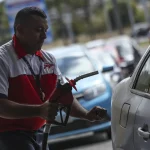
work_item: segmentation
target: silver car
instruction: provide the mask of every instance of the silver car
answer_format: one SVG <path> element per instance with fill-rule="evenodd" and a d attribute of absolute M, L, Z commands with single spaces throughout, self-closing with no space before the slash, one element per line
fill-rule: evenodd
<path fill-rule="evenodd" d="M 149 150 L 150 148 L 150 46 L 142 57 L 131 76 L 121 81 L 116 87 L 113 94 L 112 101 L 111 128 L 112 136 L 113 150 Z"/>

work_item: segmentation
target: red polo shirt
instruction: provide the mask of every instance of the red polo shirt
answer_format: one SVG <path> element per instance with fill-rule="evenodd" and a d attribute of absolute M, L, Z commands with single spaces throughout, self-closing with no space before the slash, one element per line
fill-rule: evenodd
<path fill-rule="evenodd" d="M 36 75 L 39 74 L 40 70 L 40 66 L 42 66 L 41 72 L 41 76 L 40 81 L 41 87 L 45 95 L 45 97 L 44 101 L 48 99 L 51 93 L 54 89 L 56 85 L 57 81 L 58 78 L 62 78 L 59 70 L 56 64 L 55 58 L 50 54 L 42 50 L 37 51 L 34 55 L 26 54 L 24 50 L 14 36 L 12 41 L 10 41 L 0 47 L 0 98 L 6 97 L 10 100 L 18 103 L 25 104 L 42 104 L 43 102 L 40 98 L 39 89 L 37 86 L 33 76 L 28 66 L 22 58 L 25 57 L 26 59 L 29 63 L 33 70 Z M 43 126 L 45 124 L 45 120 L 39 117 L 33 117 L 35 118 L 19 119 L 10 119 L 12 120 L 0 118 L 0 132 L 4 131 L 13 130 L 36 130 Z"/>

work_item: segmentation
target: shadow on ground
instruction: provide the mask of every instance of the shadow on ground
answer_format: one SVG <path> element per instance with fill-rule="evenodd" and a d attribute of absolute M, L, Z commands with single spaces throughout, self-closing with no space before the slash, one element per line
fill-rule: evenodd
<path fill-rule="evenodd" d="M 71 149 L 75 149 L 77 147 L 83 146 L 87 147 L 89 145 L 93 145 L 97 143 L 102 143 L 107 141 L 108 140 L 109 140 L 107 136 L 107 134 L 103 133 L 99 134 L 101 133 L 97 134 L 95 134 L 92 136 L 93 135 L 89 136 L 81 137 L 81 138 L 79 137 L 75 139 L 67 140 L 69 139 L 60 142 L 50 143 L 50 150 L 67 150 L 67 149 L 69 150 L 71 147 Z"/>

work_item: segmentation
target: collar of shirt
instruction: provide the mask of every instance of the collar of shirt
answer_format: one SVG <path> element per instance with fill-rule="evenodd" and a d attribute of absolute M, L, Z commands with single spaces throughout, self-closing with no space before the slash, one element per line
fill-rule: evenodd
<path fill-rule="evenodd" d="M 14 35 L 13 38 L 13 45 L 15 49 L 16 54 L 17 54 L 19 59 L 20 59 L 26 55 L 27 55 L 27 54 L 24 49 L 21 45 L 17 39 L 16 35 Z M 41 50 L 39 50 L 34 54 L 37 56 L 39 56 L 43 61 L 43 56 L 41 52 Z"/>

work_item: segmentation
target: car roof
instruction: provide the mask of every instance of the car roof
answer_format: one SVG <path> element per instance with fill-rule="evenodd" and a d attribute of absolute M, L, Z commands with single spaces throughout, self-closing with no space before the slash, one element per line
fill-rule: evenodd
<path fill-rule="evenodd" d="M 125 42 L 126 41 L 127 42 L 131 42 L 132 40 L 132 38 L 126 35 L 120 35 L 122 36 L 117 36 L 109 38 L 108 38 L 106 43 L 109 44 L 120 44 L 124 41 Z"/>
<path fill-rule="evenodd" d="M 94 48 L 96 47 L 105 45 L 105 40 L 103 39 L 98 39 L 96 40 L 90 41 L 86 43 L 85 42 L 85 46 L 89 49 Z"/>
<path fill-rule="evenodd" d="M 107 41 L 111 41 L 122 40 L 128 40 L 132 39 L 128 36 L 126 35 L 118 35 L 120 36 L 116 36 L 108 38 Z"/>

